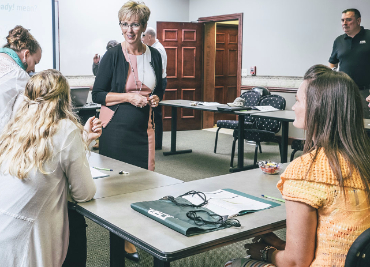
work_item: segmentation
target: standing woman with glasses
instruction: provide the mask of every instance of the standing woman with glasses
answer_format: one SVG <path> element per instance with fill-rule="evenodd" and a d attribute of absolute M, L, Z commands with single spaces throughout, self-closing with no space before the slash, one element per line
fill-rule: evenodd
<path fill-rule="evenodd" d="M 153 112 L 152 108 L 157 107 L 159 102 L 162 98 L 162 62 L 160 53 L 155 49 L 147 46 L 141 42 L 141 34 L 145 32 L 150 14 L 149 8 L 142 2 L 129 1 L 122 6 L 118 13 L 118 18 L 124 41 L 106 52 L 100 63 L 99 71 L 96 77 L 92 93 L 93 102 L 102 104 L 100 116 L 103 124 L 103 130 L 100 140 L 100 154 L 153 171 L 155 162 L 155 140 Z M 138 256 L 133 246 L 128 247 L 126 242 L 126 251 L 128 256 L 133 255 Z"/>

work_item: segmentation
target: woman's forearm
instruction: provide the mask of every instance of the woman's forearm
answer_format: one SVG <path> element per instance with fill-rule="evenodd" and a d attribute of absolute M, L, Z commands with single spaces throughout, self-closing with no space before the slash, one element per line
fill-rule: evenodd
<path fill-rule="evenodd" d="M 288 253 L 284 250 L 277 250 L 273 252 L 269 261 L 273 264 L 278 267 L 282 266 L 287 267 L 301 267 L 310 266 L 311 263 L 313 259 L 307 260 L 301 259 L 303 258 L 298 258 L 293 255 Z"/>
<path fill-rule="evenodd" d="M 295 266 L 294 263 L 288 262 L 290 261 L 284 261 L 286 260 L 284 256 L 285 256 L 285 251 L 283 250 L 274 250 L 276 251 L 272 252 L 271 258 L 269 259 L 269 263 L 270 262 L 276 266 L 283 266 L 282 263 L 286 265 L 283 265 L 288 267 L 292 266 Z"/>
<path fill-rule="evenodd" d="M 130 95 L 127 93 L 117 93 L 111 92 L 106 95 L 105 104 L 107 106 L 111 106 L 122 103 L 126 102 L 130 102 Z"/>
<path fill-rule="evenodd" d="M 106 95 L 105 101 L 105 105 L 108 106 L 112 106 L 118 104 L 127 102 L 137 107 L 141 108 L 147 105 L 148 103 L 148 98 L 138 93 L 115 93 L 111 92 Z M 156 103 L 158 106 L 158 101 Z"/>
<path fill-rule="evenodd" d="M 316 245 L 317 221 L 317 210 L 309 205 L 301 202 L 286 200 L 286 211 L 287 215 L 286 224 L 287 225 L 286 236 L 287 241 L 284 250 L 274 251 L 271 256 L 271 262 L 279 267 L 282 266 L 286 267 L 299 266 L 301 267 L 310 266 L 315 257 Z"/>
<path fill-rule="evenodd" d="M 274 247 L 278 250 L 285 250 L 286 242 L 282 240 L 281 240 L 278 242 L 277 243 Z"/>

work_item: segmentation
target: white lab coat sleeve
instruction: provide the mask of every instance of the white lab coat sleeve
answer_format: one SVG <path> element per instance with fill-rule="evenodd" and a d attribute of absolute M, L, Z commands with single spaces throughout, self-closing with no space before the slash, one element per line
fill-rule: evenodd
<path fill-rule="evenodd" d="M 83 144 L 82 136 L 78 128 L 77 128 L 71 132 L 67 136 L 60 154 L 60 163 L 65 174 L 67 179 L 69 190 L 69 195 L 77 202 L 83 202 L 91 200 L 95 194 L 96 190 L 96 187 L 92 177 L 88 161 L 86 155 L 86 151 Z"/>

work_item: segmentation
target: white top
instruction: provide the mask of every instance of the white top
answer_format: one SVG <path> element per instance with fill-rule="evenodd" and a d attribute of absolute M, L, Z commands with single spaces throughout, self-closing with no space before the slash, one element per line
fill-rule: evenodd
<path fill-rule="evenodd" d="M 156 85 L 156 78 L 154 70 L 152 66 L 151 65 L 151 52 L 148 46 L 145 45 L 146 49 L 145 53 L 136 56 L 137 64 L 137 70 L 139 81 L 143 82 L 144 86 L 145 85 L 153 91 Z"/>
<path fill-rule="evenodd" d="M 23 99 L 23 95 L 26 84 L 30 78 L 27 72 L 25 71 L 11 58 L 7 55 L 2 53 L 0 55 L 0 131 L 2 131 L 4 127 L 7 123 L 15 114 L 15 113 Z"/>
<path fill-rule="evenodd" d="M 64 261 L 67 252 L 69 236 L 69 230 L 67 208 L 67 194 L 69 194 L 78 202 L 88 201 L 94 196 L 96 189 L 91 175 L 89 166 L 79 130 L 70 120 L 65 119 L 60 122 L 59 131 L 52 137 L 53 149 L 53 158 L 44 164 L 44 168 L 49 174 L 43 174 L 35 170 L 30 172 L 28 178 L 21 180 L 16 177 L 0 172 L 0 266 L 30 267 L 61 266 Z"/>
<path fill-rule="evenodd" d="M 151 46 L 154 48 L 155 48 L 160 52 L 162 60 L 162 70 L 163 68 L 162 78 L 166 78 L 167 74 L 166 75 L 167 61 L 167 55 L 164 46 L 160 43 L 158 39 L 156 39 L 155 43 Z"/>

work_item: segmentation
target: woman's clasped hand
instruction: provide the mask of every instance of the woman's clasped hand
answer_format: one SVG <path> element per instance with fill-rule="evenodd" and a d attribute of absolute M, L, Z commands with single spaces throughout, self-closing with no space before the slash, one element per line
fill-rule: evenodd
<path fill-rule="evenodd" d="M 148 97 L 146 97 L 138 93 L 131 93 L 130 95 L 129 102 L 133 105 L 137 107 L 142 108 L 146 106 L 146 105 L 150 105 L 153 108 L 158 106 L 159 102 L 160 101 L 158 96 L 156 95 L 152 95 Z"/>
<path fill-rule="evenodd" d="M 148 104 L 152 107 L 157 107 L 159 103 L 159 101 L 160 101 L 158 96 L 156 95 L 151 95 L 148 99 Z"/>
<path fill-rule="evenodd" d="M 129 94 L 129 102 L 134 106 L 141 108 L 145 107 L 148 103 L 148 98 L 138 93 L 134 92 Z"/>

